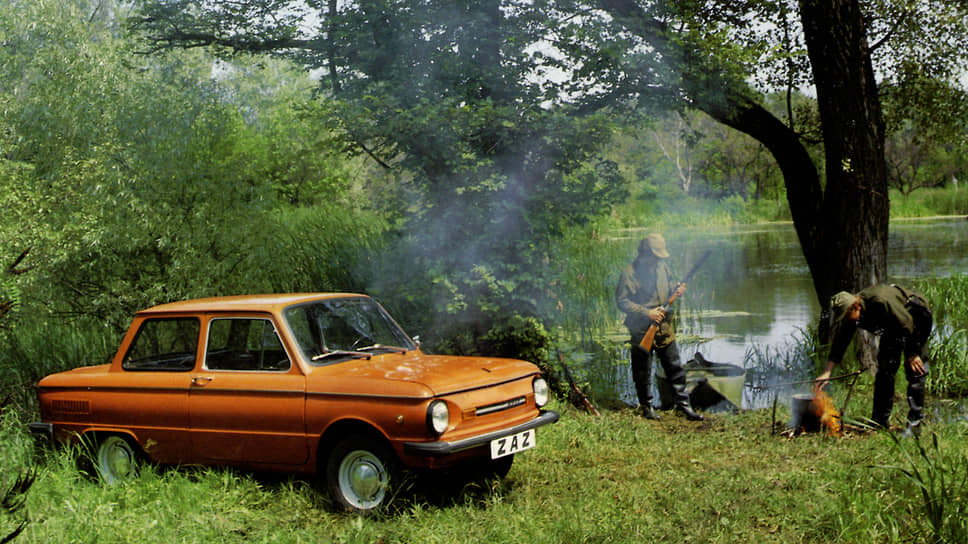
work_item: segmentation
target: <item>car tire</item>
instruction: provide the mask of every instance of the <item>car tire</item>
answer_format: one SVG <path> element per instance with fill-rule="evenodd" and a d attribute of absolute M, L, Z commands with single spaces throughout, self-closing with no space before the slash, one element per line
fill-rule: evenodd
<path fill-rule="evenodd" d="M 497 459 L 490 460 L 487 466 L 485 476 L 495 478 L 502 479 L 507 476 L 512 466 L 514 458 L 514 453 Z"/>
<path fill-rule="evenodd" d="M 358 512 L 372 512 L 385 505 L 389 500 L 393 486 L 398 476 L 395 457 L 386 445 L 382 444 L 379 439 L 362 436 L 350 436 L 340 440 L 333 449 L 328 458 L 325 473 L 327 490 L 338 505 L 346 509 Z"/>
<path fill-rule="evenodd" d="M 140 460 L 139 452 L 127 438 L 117 435 L 108 435 L 98 441 L 93 461 L 96 470 L 102 480 L 109 485 L 120 483 L 135 478 Z"/>

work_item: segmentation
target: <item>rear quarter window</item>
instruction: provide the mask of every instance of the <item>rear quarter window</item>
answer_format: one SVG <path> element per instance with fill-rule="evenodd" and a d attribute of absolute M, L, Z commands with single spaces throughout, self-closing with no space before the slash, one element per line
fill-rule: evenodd
<path fill-rule="evenodd" d="M 199 318 L 152 318 L 142 322 L 122 362 L 122 369 L 134 371 L 188 371 L 194 369 L 200 328 Z"/>

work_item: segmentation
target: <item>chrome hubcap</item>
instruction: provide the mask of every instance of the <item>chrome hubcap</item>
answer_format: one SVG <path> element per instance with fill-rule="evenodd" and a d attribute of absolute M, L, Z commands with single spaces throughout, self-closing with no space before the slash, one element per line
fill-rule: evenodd
<path fill-rule="evenodd" d="M 107 483 L 115 483 L 124 479 L 133 472 L 135 463 L 133 452 L 128 444 L 121 438 L 116 436 L 107 438 L 100 447 L 98 456 L 100 472 Z"/>
<path fill-rule="evenodd" d="M 386 490 L 388 476 L 384 466 L 380 459 L 371 453 L 363 450 L 357 450 L 347 455 L 341 464 L 339 474 L 340 486 L 346 499 L 356 507 L 362 509 L 373 508 L 381 503 Z"/>

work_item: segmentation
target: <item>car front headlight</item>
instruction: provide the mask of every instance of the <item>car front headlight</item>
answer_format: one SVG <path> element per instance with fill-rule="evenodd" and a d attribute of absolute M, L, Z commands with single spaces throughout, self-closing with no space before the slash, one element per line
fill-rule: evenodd
<path fill-rule="evenodd" d="M 446 402 L 439 400 L 435 400 L 429 404 L 427 415 L 427 424 L 429 429 L 434 433 L 439 435 L 446 431 L 449 425 L 449 410 Z"/>
<path fill-rule="evenodd" d="M 536 406 L 540 408 L 546 405 L 549 400 L 549 387 L 547 381 L 541 377 L 536 377 L 533 382 L 533 387 Z"/>

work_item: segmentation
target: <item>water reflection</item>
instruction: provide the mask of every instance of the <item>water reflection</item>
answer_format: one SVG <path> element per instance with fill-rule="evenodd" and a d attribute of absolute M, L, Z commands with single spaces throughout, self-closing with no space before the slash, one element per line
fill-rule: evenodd
<path fill-rule="evenodd" d="M 820 310 L 808 269 L 792 224 L 779 224 L 723 230 L 686 229 L 665 233 L 671 253 L 673 270 L 683 275 L 705 251 L 711 249 L 713 253 L 688 287 L 688 292 L 679 304 L 680 351 L 684 362 L 700 351 L 709 360 L 738 364 L 752 370 L 748 375 L 752 382 L 744 398 L 744 407 L 761 407 L 772 401 L 771 382 L 786 383 L 809 378 L 813 363 L 796 349 L 815 326 Z M 920 277 L 945 276 L 966 271 L 968 242 L 968 220 L 955 218 L 892 222 L 889 235 L 889 281 L 912 284 Z M 628 402 L 635 403 L 628 365 L 618 367 L 621 398 Z M 768 360 L 775 368 L 752 368 Z M 633 254 L 636 232 L 629 241 L 629 255 Z M 620 356 L 627 360 L 628 348 L 625 344 Z"/>

